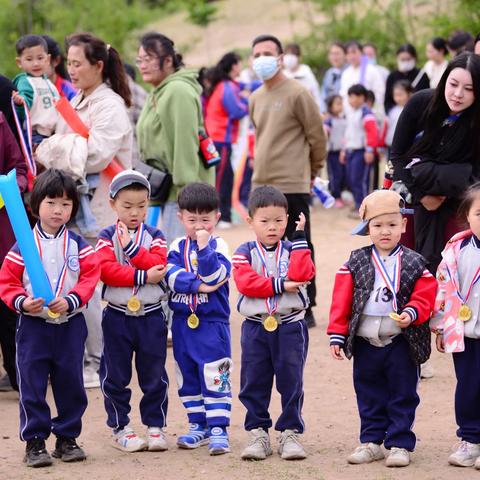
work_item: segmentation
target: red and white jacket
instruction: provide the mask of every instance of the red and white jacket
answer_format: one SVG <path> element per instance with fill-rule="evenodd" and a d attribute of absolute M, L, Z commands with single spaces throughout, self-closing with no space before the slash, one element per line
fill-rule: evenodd
<path fill-rule="evenodd" d="M 66 299 L 69 306 L 67 317 L 72 315 L 87 304 L 93 294 L 100 277 L 99 262 L 92 247 L 79 235 L 62 227 L 55 236 L 47 235 L 38 223 L 34 228 L 34 232 L 41 255 L 42 262 L 54 292 L 58 283 L 61 279 L 62 266 L 66 265 L 63 281 L 63 286 L 57 295 Z M 6 256 L 0 271 L 0 297 L 10 308 L 18 313 L 25 313 L 22 308 L 24 300 L 29 296 L 33 296 L 32 288 L 25 265 L 17 244 L 15 244 Z M 46 305 L 42 313 L 33 315 L 48 319 Z"/>

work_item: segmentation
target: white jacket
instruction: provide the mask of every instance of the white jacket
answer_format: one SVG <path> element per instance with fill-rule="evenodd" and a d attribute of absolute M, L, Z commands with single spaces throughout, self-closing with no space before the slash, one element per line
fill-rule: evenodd
<path fill-rule="evenodd" d="M 73 155 L 72 144 L 82 145 L 82 137 L 74 133 L 60 115 L 56 128 L 56 134 L 42 142 L 36 152 L 37 161 L 46 167 L 62 168 L 58 163 L 59 158 L 64 158 L 64 170 L 78 178 L 79 170 L 79 154 L 83 155 L 84 174 L 97 173 L 105 169 L 115 156 L 126 169 L 131 168 L 132 162 L 133 133 L 126 106 L 122 98 L 103 82 L 97 89 L 88 96 L 84 98 L 81 90 L 70 102 L 89 130 L 89 136 L 86 142 L 86 149 L 82 148 Z M 75 142 L 65 140 L 69 134 L 76 137 Z M 53 166 L 52 162 L 53 158 L 57 160 Z"/>

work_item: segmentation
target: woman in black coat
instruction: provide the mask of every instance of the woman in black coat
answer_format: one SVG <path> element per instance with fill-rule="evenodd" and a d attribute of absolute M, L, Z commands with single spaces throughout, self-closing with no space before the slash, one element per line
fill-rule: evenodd
<path fill-rule="evenodd" d="M 402 193 L 415 208 L 414 219 L 415 250 L 422 254 L 430 263 L 430 270 L 434 273 L 441 259 L 441 252 L 449 238 L 461 229 L 455 220 L 460 197 L 467 187 L 480 177 L 480 57 L 471 53 L 463 53 L 454 59 L 449 65 L 435 90 L 424 90 L 413 95 L 402 112 L 397 125 L 390 154 L 390 160 L 393 166 L 393 188 Z"/>

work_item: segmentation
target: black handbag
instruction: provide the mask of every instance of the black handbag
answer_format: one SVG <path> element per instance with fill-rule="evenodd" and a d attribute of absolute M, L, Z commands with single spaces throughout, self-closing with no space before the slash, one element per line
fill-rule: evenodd
<path fill-rule="evenodd" d="M 164 204 L 168 199 L 173 182 L 172 176 L 166 169 L 164 170 L 153 167 L 144 162 L 140 162 L 135 169 L 144 175 L 150 183 L 151 191 L 150 200 L 154 202 Z M 150 160 L 146 160 L 147 163 Z"/>

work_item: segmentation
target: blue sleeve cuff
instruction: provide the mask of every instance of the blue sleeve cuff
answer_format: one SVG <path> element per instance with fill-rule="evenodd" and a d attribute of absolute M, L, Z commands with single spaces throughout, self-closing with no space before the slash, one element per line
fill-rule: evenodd
<path fill-rule="evenodd" d="M 23 308 L 23 304 L 27 297 L 24 295 L 19 295 L 14 299 L 13 304 L 13 305 L 15 309 L 18 313 L 24 313 Z"/>
<path fill-rule="evenodd" d="M 330 340 L 330 346 L 334 345 L 338 345 L 342 347 L 344 346 L 346 340 L 346 336 L 342 334 L 329 334 Z"/>
<path fill-rule="evenodd" d="M 68 313 L 71 313 L 81 307 L 81 299 L 78 294 L 77 294 L 73 292 L 64 297 L 66 300 L 68 304 Z"/>
<path fill-rule="evenodd" d="M 282 278 L 277 278 L 273 277 L 272 280 L 272 284 L 274 292 L 277 295 L 279 295 L 285 292 L 285 288 L 284 286 L 285 280 Z"/>
<path fill-rule="evenodd" d="M 199 279 L 192 281 L 192 291 L 193 293 L 197 293 L 200 287 L 200 286 L 203 282 Z"/>
<path fill-rule="evenodd" d="M 145 270 L 135 270 L 134 277 L 134 285 L 137 286 L 141 286 L 146 284 L 147 282 L 147 271 Z"/>
<path fill-rule="evenodd" d="M 137 255 L 140 249 L 140 245 L 135 244 L 132 240 L 123 248 L 124 253 L 130 258 L 132 258 L 136 255 Z"/>
<path fill-rule="evenodd" d="M 402 313 L 405 312 L 409 314 L 412 319 L 412 323 L 416 321 L 418 319 L 418 315 L 417 311 L 415 307 L 405 307 L 402 312 Z"/>

